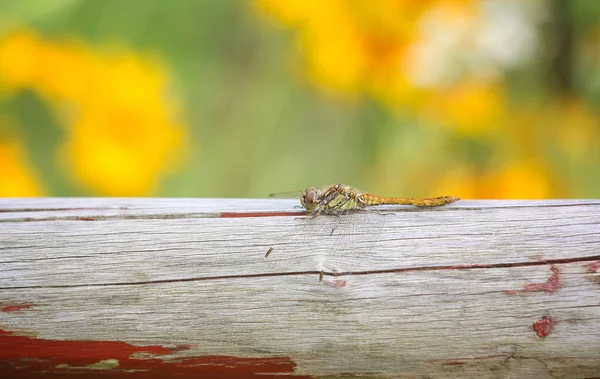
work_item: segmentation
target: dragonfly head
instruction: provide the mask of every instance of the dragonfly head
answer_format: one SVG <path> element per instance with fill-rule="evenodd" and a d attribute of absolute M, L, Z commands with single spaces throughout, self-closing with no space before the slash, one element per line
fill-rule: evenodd
<path fill-rule="evenodd" d="M 321 191 L 315 187 L 311 187 L 304 191 L 303 192 L 300 198 L 301 203 L 303 207 L 309 211 L 312 211 L 317 208 L 321 197 Z"/>

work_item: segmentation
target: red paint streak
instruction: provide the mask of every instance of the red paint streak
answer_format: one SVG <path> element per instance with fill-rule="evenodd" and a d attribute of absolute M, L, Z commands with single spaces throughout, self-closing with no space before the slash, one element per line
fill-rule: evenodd
<path fill-rule="evenodd" d="M 548 279 L 545 283 L 538 283 L 528 284 L 524 285 L 524 292 L 535 292 L 539 291 L 550 292 L 550 293 L 558 291 L 562 285 L 562 282 L 560 278 L 560 272 L 558 268 L 552 264 L 551 269 L 553 273 Z"/>
<path fill-rule="evenodd" d="M 336 279 L 338 280 L 330 281 L 324 281 L 324 283 L 334 288 L 344 288 L 346 285 L 347 284 L 346 280 L 340 279 Z"/>
<path fill-rule="evenodd" d="M 441 365 L 463 365 L 467 362 L 461 361 L 449 361 L 451 362 L 446 362 Z"/>
<path fill-rule="evenodd" d="M 46 378 L 88 378 L 92 377 L 129 378 L 166 378 L 170 377 L 187 378 L 265 378 L 265 374 L 273 374 L 278 378 L 311 378 L 306 376 L 293 376 L 295 364 L 287 357 L 254 358 L 248 357 L 220 356 L 181 357 L 171 358 L 165 355 L 171 354 L 179 350 L 158 346 L 137 346 L 117 341 L 81 341 L 47 340 L 14 335 L 10 332 L 0 330 L 0 371 L 4 377 L 35 378 L 42 376 Z M 95 369 L 85 367 L 109 359 L 118 361 L 118 366 Z"/>
<path fill-rule="evenodd" d="M 504 293 L 508 295 L 514 295 L 518 294 L 518 291 L 512 290 L 505 290 Z"/>
<path fill-rule="evenodd" d="M 29 308 L 34 306 L 35 304 L 28 303 L 25 303 L 21 304 L 13 304 L 2 307 L 1 311 L 4 312 L 9 312 L 20 311 L 20 310 Z"/>
<path fill-rule="evenodd" d="M 600 261 L 596 261 L 587 265 L 586 273 L 594 274 L 598 272 L 598 270 L 600 267 Z M 586 279 L 593 283 L 598 284 L 600 284 L 600 276 L 592 275 L 585 275 Z"/>
<path fill-rule="evenodd" d="M 596 261 L 598 262 L 594 262 L 587 265 L 587 269 L 586 272 L 591 273 L 596 273 L 600 267 L 600 261 Z"/>
<path fill-rule="evenodd" d="M 95 221 L 95 218 L 91 217 L 77 217 L 76 220 L 81 221 Z"/>
<path fill-rule="evenodd" d="M 547 336 L 551 333 L 553 326 L 554 322 L 552 318 L 548 316 L 546 316 L 541 319 L 534 322 L 533 326 L 538 335 L 538 336 L 543 338 Z"/>
<path fill-rule="evenodd" d="M 239 212 L 222 212 L 219 217 L 222 218 L 240 218 L 261 217 L 265 217 L 294 216 L 303 216 L 307 215 L 307 212 L 245 212 L 247 213 Z"/>

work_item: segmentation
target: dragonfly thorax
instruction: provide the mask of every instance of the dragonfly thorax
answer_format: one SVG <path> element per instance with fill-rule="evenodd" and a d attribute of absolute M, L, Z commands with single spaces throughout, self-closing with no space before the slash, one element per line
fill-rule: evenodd
<path fill-rule="evenodd" d="M 360 209 L 364 209 L 368 204 L 361 193 L 350 187 L 340 184 L 333 184 L 320 189 L 313 187 L 309 188 L 302 193 L 300 200 L 303 207 L 309 211 L 318 214 L 339 214 L 344 211 Z"/>

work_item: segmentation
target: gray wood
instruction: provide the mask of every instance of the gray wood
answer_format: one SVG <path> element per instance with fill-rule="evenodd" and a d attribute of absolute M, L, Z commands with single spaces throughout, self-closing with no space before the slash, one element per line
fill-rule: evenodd
<path fill-rule="evenodd" d="M 385 207 L 383 211 L 339 217 L 324 217 L 306 222 L 297 200 L 172 199 L 0 199 L 0 303 L 35 304 L 19 312 L 0 312 L 0 329 L 47 339 L 70 340 L 119 340 L 134 344 L 190 345 L 181 355 L 219 355 L 261 357 L 288 356 L 297 364 L 296 373 L 319 376 L 349 373 L 367 377 L 411 377 L 425 375 L 442 378 L 533 377 L 585 377 L 600 375 L 600 240 L 600 200 L 501 201 L 461 201 L 441 208 Z M 548 336 L 540 336 L 532 325 L 545 317 L 551 317 L 553 328 Z M 270 247 L 275 247 L 269 258 L 263 257 Z M 319 271 L 326 270 L 323 282 L 319 281 Z"/>

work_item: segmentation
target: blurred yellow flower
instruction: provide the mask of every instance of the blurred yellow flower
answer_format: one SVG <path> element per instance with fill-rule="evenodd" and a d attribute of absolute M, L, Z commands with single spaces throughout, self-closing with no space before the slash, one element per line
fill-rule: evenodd
<path fill-rule="evenodd" d="M 13 89 L 30 87 L 40 93 L 52 106 L 67 127 L 67 140 L 62 150 L 61 158 L 75 180 L 99 194 L 115 196 L 131 196 L 150 195 L 154 193 L 160 177 L 174 168 L 182 148 L 187 130 L 180 118 L 180 111 L 176 99 L 168 97 L 169 75 L 162 65 L 156 61 L 124 49 L 107 52 L 92 49 L 78 42 L 59 42 L 44 40 L 30 31 L 21 31 L 10 35 L 0 42 L 0 78 Z"/>
<path fill-rule="evenodd" d="M 568 162 L 579 165 L 594 163 L 590 161 L 590 153 L 594 153 L 598 156 L 600 149 L 600 121 L 596 113 L 588 106 L 582 102 L 572 98 L 568 98 L 558 102 L 555 106 L 549 107 L 550 111 L 543 119 L 547 126 L 546 130 L 547 134 L 553 138 L 562 154 L 566 157 Z M 538 116 L 543 112 L 535 112 Z"/>
<path fill-rule="evenodd" d="M 547 172 L 540 165 L 517 162 L 506 167 L 494 178 L 488 179 L 488 188 L 485 192 L 491 194 L 493 198 L 508 199 L 540 199 L 552 197 L 551 186 Z"/>
<path fill-rule="evenodd" d="M 333 91 L 342 96 L 352 95 L 382 87 L 389 87 L 389 81 L 401 73 L 401 53 L 405 48 L 410 37 L 410 33 L 418 19 L 419 13 L 426 9 L 427 1 L 423 2 L 387 0 L 366 3 L 354 2 L 350 6 L 346 1 L 336 0 L 316 3 L 296 0 L 283 2 L 271 0 L 257 0 L 258 9 L 290 26 L 298 28 L 298 43 L 301 49 L 306 52 L 308 77 L 327 91 Z"/>
<path fill-rule="evenodd" d="M 485 171 L 479 171 L 473 168 L 458 168 L 446 174 L 437 184 L 438 191 L 460 197 L 464 199 L 540 199 L 552 197 L 557 195 L 552 188 L 549 173 L 539 164 L 520 162 L 513 162 L 502 168 Z"/>
<path fill-rule="evenodd" d="M 40 47 L 38 51 L 40 63 L 37 74 L 35 89 L 48 100 L 63 106 L 79 106 L 79 102 L 92 96 L 94 89 L 91 84 L 95 80 L 103 80 L 95 75 L 93 68 L 103 59 L 96 56 L 96 52 L 88 51 L 82 44 L 75 42 L 60 42 L 39 40 Z"/>
<path fill-rule="evenodd" d="M 13 34 L 0 41 L 0 73 L 2 81 L 2 86 L 10 90 L 33 86 L 37 80 L 41 62 L 39 54 L 40 44 L 35 34 L 28 31 L 23 31 Z"/>
<path fill-rule="evenodd" d="M 475 49 L 474 35 L 479 27 L 480 11 L 474 0 L 432 0 L 419 2 L 407 0 L 377 0 L 366 3 L 335 0 L 323 2 L 256 0 L 259 10 L 296 29 L 301 50 L 305 52 L 308 77 L 318 86 L 341 96 L 365 94 L 371 95 L 393 110 L 400 108 L 411 109 L 419 116 L 454 128 L 466 134 L 475 134 L 490 128 L 505 105 L 502 84 L 479 73 L 469 73 L 453 67 L 455 49 Z M 438 57 L 439 51 L 447 54 Z"/>
<path fill-rule="evenodd" d="M 73 126 L 73 131 L 64 148 L 64 159 L 78 179 L 105 194 L 113 196 L 134 196 L 142 194 L 150 194 L 154 192 L 159 168 L 164 171 L 174 164 L 173 152 L 182 144 L 184 129 L 170 120 L 165 120 L 165 115 L 151 110 L 134 112 L 129 107 L 120 107 L 115 104 L 108 104 L 93 109 L 87 109 Z"/>
<path fill-rule="evenodd" d="M 21 197 L 40 196 L 42 191 L 39 183 L 31 169 L 25 161 L 25 153 L 23 147 L 15 141 L 4 141 L 0 139 L 0 197 Z"/>
<path fill-rule="evenodd" d="M 426 117 L 439 117 L 442 125 L 451 126 L 463 135 L 472 136 L 484 131 L 496 128 L 503 119 L 506 105 L 504 101 L 504 91 L 502 86 L 494 83 L 479 81 L 464 81 L 453 87 L 441 89 L 436 93 L 432 95 L 427 107 Z"/>

